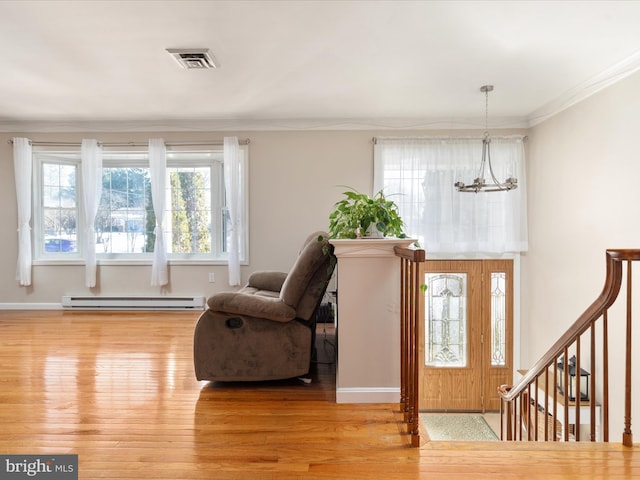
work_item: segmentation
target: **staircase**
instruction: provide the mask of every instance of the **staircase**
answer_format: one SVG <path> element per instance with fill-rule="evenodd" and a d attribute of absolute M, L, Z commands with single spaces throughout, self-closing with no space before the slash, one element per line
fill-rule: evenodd
<path fill-rule="evenodd" d="M 610 408 L 609 374 L 611 368 L 624 369 L 625 381 L 624 392 L 615 392 L 614 396 L 624 395 L 624 419 L 616 419 L 624 422 L 622 444 L 627 447 L 633 447 L 631 426 L 632 354 L 632 264 L 640 259 L 640 250 L 606 250 L 606 276 L 604 288 L 599 296 L 544 355 L 527 371 L 516 385 L 504 385 L 497 388 L 501 399 L 501 439 L 506 440 L 547 441 L 600 441 L 609 442 Z M 610 345 L 609 334 L 609 309 L 615 303 L 621 288 L 624 270 L 626 270 L 626 307 L 624 352 L 624 365 L 610 365 L 609 358 Z M 590 372 L 588 380 L 584 379 L 587 367 Z M 600 416 L 603 420 L 600 433 Z"/>
<path fill-rule="evenodd" d="M 625 422 L 621 443 L 626 447 L 633 447 L 631 427 L 632 353 L 632 263 L 640 260 L 640 250 L 623 249 L 615 250 L 606 250 L 606 274 L 605 285 L 601 294 L 537 362 L 529 370 L 520 372 L 523 377 L 514 385 L 503 385 L 497 388 L 500 399 L 500 437 L 506 441 L 542 441 L 609 442 L 610 409 L 609 368 L 624 369 L 625 381 L 624 392 L 614 392 L 615 398 L 624 397 L 624 418 L 614 420 Z M 423 292 L 425 251 L 418 249 L 396 247 L 395 252 L 401 261 L 401 412 L 413 447 L 420 445 L 418 410 L 418 349 L 421 328 L 425 317 Z M 626 270 L 626 318 L 611 321 L 625 321 L 624 365 L 610 365 L 609 309 L 617 300 Z"/>

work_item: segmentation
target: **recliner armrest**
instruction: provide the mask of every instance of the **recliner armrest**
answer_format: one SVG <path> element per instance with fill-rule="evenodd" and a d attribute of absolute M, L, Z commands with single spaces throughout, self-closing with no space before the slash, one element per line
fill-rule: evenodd
<path fill-rule="evenodd" d="M 256 288 L 258 290 L 267 290 L 275 292 L 280 292 L 282 286 L 287 277 L 287 273 L 272 271 L 258 271 L 251 274 L 248 279 L 247 286 Z"/>
<path fill-rule="evenodd" d="M 207 300 L 208 307 L 213 311 L 260 318 L 281 322 L 287 322 L 293 320 L 296 316 L 296 311 L 278 298 L 239 293 L 237 292 L 226 292 L 214 295 Z"/>

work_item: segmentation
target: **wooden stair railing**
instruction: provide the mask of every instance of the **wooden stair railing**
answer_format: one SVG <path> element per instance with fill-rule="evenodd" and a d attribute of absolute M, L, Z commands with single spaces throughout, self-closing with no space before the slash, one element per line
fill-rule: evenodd
<path fill-rule="evenodd" d="M 397 246 L 393 248 L 396 256 L 400 257 L 401 263 L 401 358 L 401 373 L 400 406 L 403 420 L 407 427 L 407 432 L 411 438 L 411 447 L 420 447 L 419 418 L 419 391 L 418 387 L 419 357 L 419 346 L 421 326 L 424 319 L 425 306 L 424 293 L 421 287 L 424 283 L 424 264 L 426 257 L 424 250 Z"/>
<path fill-rule="evenodd" d="M 500 398 L 501 440 L 553 441 L 582 440 L 580 424 L 589 425 L 588 440 L 598 442 L 600 436 L 604 442 L 609 442 L 609 352 L 608 309 L 615 301 L 621 288 L 624 266 L 626 261 L 626 315 L 624 413 L 623 445 L 629 447 L 633 446 L 631 427 L 631 400 L 632 382 L 631 371 L 632 349 L 632 262 L 640 260 L 640 249 L 606 250 L 606 279 L 602 293 L 539 360 L 527 371 L 515 386 L 504 385 L 498 388 Z M 561 394 L 557 386 L 561 387 L 563 393 L 569 391 L 569 355 L 575 356 L 575 372 L 578 378 L 582 368 L 590 367 L 589 388 L 589 398 L 584 398 L 578 393 L 573 401 Z M 601 319 L 601 350 L 596 349 L 596 323 Z M 602 432 L 596 431 L 602 416 Z M 558 365 L 559 361 L 564 364 L 561 373 Z M 579 379 L 573 391 L 579 391 Z M 570 431 L 573 424 L 573 439 Z M 596 392 L 600 398 L 596 401 Z"/>

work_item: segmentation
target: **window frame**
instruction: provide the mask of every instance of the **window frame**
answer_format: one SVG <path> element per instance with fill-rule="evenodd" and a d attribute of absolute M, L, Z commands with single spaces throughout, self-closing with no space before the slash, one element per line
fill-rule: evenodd
<path fill-rule="evenodd" d="M 35 147 L 33 153 L 34 174 L 33 197 L 33 265 L 84 265 L 83 240 L 86 230 L 84 223 L 82 188 L 82 167 L 79 149 L 59 149 L 55 147 Z M 209 146 L 173 147 L 167 146 L 167 178 L 172 168 L 189 167 L 209 167 L 211 174 L 211 196 L 210 200 L 211 218 L 210 228 L 213 232 L 212 225 L 219 225 L 221 230 L 211 236 L 211 253 L 167 253 L 168 263 L 175 265 L 226 265 L 228 261 L 228 253 L 223 251 L 225 241 L 223 237 L 226 229 L 222 220 L 226 210 L 225 203 L 223 156 L 223 146 Z M 60 163 L 76 165 L 76 203 L 78 215 L 76 230 L 76 252 L 53 253 L 44 251 L 45 235 L 43 225 L 44 214 L 43 197 L 43 166 L 52 156 L 60 157 Z M 128 168 L 149 168 L 148 151 L 147 147 L 121 149 L 105 147 L 103 151 L 103 167 Z M 244 225 L 240 251 L 240 261 L 242 265 L 248 264 L 249 236 L 248 149 L 246 145 L 240 146 L 242 167 L 243 194 L 242 217 Z M 97 250 L 97 263 L 103 265 L 151 265 L 153 260 L 153 252 L 139 253 L 101 253 Z M 189 155 L 202 156 L 200 160 L 185 160 Z M 127 161 L 126 155 L 139 158 Z M 208 154 L 211 158 L 205 159 Z"/>
<path fill-rule="evenodd" d="M 80 233 L 83 221 L 83 214 L 81 196 L 81 163 L 79 150 L 61 150 L 53 148 L 42 149 L 33 147 L 33 205 L 32 220 L 33 224 L 32 235 L 33 265 L 45 265 L 56 264 L 63 265 L 84 264 L 83 249 L 80 239 Z M 76 252 L 53 253 L 44 251 L 44 246 L 46 235 L 44 228 L 44 181 L 43 164 L 52 163 L 53 157 L 60 157 L 57 163 L 67 165 L 72 165 L 76 167 L 75 189 L 77 213 L 76 238 Z"/>

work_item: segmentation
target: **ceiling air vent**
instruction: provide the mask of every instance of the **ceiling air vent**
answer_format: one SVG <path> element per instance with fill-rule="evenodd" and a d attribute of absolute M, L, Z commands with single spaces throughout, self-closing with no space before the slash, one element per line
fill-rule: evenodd
<path fill-rule="evenodd" d="M 182 68 L 189 69 L 207 69 L 218 68 L 212 56 L 208 53 L 208 49 L 166 49 L 169 54 L 177 61 Z"/>

